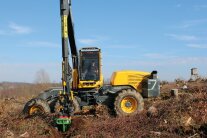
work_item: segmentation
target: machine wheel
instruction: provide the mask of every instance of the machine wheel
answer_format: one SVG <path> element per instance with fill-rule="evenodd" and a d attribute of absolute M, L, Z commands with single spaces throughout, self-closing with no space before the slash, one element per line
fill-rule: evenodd
<path fill-rule="evenodd" d="M 73 100 L 73 104 L 74 110 L 73 114 L 74 113 L 80 112 L 81 108 L 80 110 L 80 106 L 78 102 L 77 97 L 74 97 Z M 56 113 L 57 111 L 57 113 L 60 112 L 61 107 L 59 102 L 57 99 L 54 109 Z"/>
<path fill-rule="evenodd" d="M 141 97 L 140 93 L 136 92 L 137 91 L 130 89 L 126 89 L 128 90 L 123 90 L 119 93 L 115 99 L 114 106 L 115 111 L 118 117 L 119 116 L 127 116 L 134 115 L 143 110 L 144 104 L 142 96 Z"/>
<path fill-rule="evenodd" d="M 27 116 L 31 116 L 39 113 L 48 113 L 52 112 L 50 110 L 49 104 L 45 101 L 41 99 L 37 98 L 33 98 L 35 99 L 32 99 L 25 104 L 27 105 L 25 105 L 23 110 L 23 114 Z"/>

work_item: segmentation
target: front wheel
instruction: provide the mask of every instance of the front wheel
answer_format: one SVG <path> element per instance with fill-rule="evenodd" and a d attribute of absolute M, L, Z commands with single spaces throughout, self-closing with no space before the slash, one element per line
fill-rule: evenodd
<path fill-rule="evenodd" d="M 141 97 L 140 93 L 136 92 L 137 91 L 130 89 L 126 89 L 128 90 L 123 90 L 119 93 L 115 99 L 114 105 L 114 109 L 118 117 L 119 116 L 127 116 L 134 115 L 143 110 L 144 104 L 142 96 Z"/>
<path fill-rule="evenodd" d="M 27 116 L 31 116 L 39 113 L 48 113 L 52 112 L 50 110 L 49 104 L 45 101 L 41 99 L 37 98 L 33 98 L 35 99 L 32 99 L 26 103 L 23 110 L 23 114 Z"/>

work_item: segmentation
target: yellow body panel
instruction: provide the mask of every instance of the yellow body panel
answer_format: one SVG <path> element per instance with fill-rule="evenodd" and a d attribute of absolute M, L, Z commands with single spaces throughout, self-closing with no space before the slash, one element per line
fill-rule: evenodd
<path fill-rule="evenodd" d="M 131 86 L 139 92 L 141 92 L 142 87 L 141 82 L 146 78 L 150 76 L 150 73 L 149 72 L 135 71 L 125 70 L 127 71 L 117 71 L 112 74 L 111 81 L 111 85 L 114 86 L 121 86 L 126 85 Z"/>
<path fill-rule="evenodd" d="M 102 74 L 99 81 L 79 81 L 78 87 L 79 89 L 88 88 L 99 88 L 103 86 L 103 76 Z"/>

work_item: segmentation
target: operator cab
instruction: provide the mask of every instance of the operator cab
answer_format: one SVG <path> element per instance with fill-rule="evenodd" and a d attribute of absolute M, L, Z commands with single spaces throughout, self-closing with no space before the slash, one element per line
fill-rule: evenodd
<path fill-rule="evenodd" d="M 95 47 L 92 47 L 88 48 L 83 48 L 79 51 L 80 53 L 80 65 L 79 69 L 80 69 L 79 75 L 80 77 L 80 81 L 99 81 L 100 79 L 101 72 L 100 69 L 100 49 Z"/>

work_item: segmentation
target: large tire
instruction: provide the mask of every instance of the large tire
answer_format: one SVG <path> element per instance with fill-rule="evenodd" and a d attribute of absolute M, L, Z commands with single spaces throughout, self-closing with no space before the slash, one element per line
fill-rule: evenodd
<path fill-rule="evenodd" d="M 81 109 L 79 103 L 77 99 L 79 98 L 75 97 L 73 99 L 73 106 L 74 110 L 73 108 L 73 113 L 77 113 L 80 112 Z M 60 112 L 60 107 L 61 107 L 59 102 L 57 99 L 55 106 L 54 105 L 54 110 L 56 113 Z"/>
<path fill-rule="evenodd" d="M 29 116 L 35 115 L 41 113 L 51 113 L 50 107 L 48 103 L 47 102 L 43 100 L 38 98 L 33 98 L 35 99 L 30 99 L 32 100 L 28 101 L 24 107 L 23 112 L 24 115 Z"/>
<path fill-rule="evenodd" d="M 115 112 L 117 116 L 129 116 L 134 115 L 143 110 L 144 104 L 143 99 L 140 93 L 136 92 L 137 91 L 130 89 L 126 89 L 128 90 L 122 90 L 122 91 L 118 93 L 117 97 L 115 98 L 114 107 Z"/>

